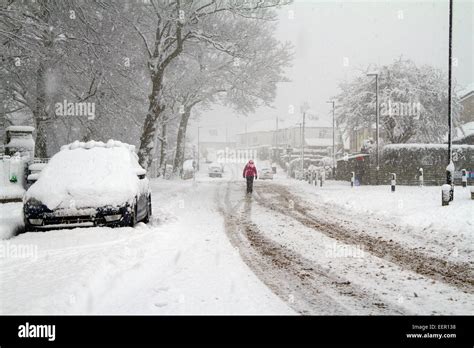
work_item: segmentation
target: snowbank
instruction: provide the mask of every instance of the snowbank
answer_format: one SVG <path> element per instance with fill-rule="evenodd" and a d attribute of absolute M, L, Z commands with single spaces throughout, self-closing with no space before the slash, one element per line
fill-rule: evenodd
<path fill-rule="evenodd" d="M 23 228 L 23 215 L 22 211 L 23 203 L 5 203 L 0 205 L 0 240 L 4 239 L 8 239 L 14 236 L 19 230 Z"/>

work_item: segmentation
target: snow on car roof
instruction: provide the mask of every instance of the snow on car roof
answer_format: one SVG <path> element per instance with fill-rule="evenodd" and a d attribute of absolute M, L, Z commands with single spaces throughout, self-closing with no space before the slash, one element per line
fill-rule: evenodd
<path fill-rule="evenodd" d="M 104 147 L 108 148 L 117 147 L 123 147 L 128 149 L 133 152 L 135 152 L 135 146 L 111 139 L 105 143 L 101 141 L 96 141 L 92 140 L 87 142 L 84 142 L 76 141 L 70 144 L 64 145 L 61 147 L 61 151 L 66 150 L 74 150 L 80 148 L 86 149 L 90 149 L 96 147 Z"/>
<path fill-rule="evenodd" d="M 76 142 L 63 146 L 62 150 L 53 156 L 40 174 L 37 182 L 30 187 L 26 194 L 26 199 L 35 198 L 51 209 L 76 207 L 74 208 L 86 208 L 110 205 L 114 206 L 121 205 L 134 199 L 138 194 L 142 193 L 144 180 L 139 180 L 137 175 L 141 174 L 145 171 L 138 163 L 138 157 L 132 150 L 133 146 L 120 142 L 110 141 L 105 144 L 101 142 L 90 142 L 86 143 Z"/>

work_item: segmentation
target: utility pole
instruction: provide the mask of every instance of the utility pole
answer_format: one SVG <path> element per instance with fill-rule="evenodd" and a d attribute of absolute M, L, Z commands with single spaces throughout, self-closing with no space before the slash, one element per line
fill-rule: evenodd
<path fill-rule="evenodd" d="M 301 105 L 300 110 L 303 115 L 302 125 L 301 140 L 301 168 L 302 174 L 303 176 L 304 168 L 304 153 L 305 133 L 305 119 L 306 113 L 309 109 L 310 108 L 307 102 L 305 102 Z"/>
<path fill-rule="evenodd" d="M 302 131 L 302 123 L 295 123 L 299 126 L 299 130 L 300 146 L 300 158 L 301 164 L 300 169 L 303 170 L 303 160 L 302 162 L 303 154 L 303 149 L 302 142 L 303 138 Z"/>
<path fill-rule="evenodd" d="M 306 112 L 303 112 L 302 132 L 302 175 L 304 175 L 304 154 L 305 136 L 305 118 Z"/>
<path fill-rule="evenodd" d="M 379 115 L 378 94 L 378 73 L 370 73 L 366 75 L 369 76 L 375 76 L 376 98 L 376 178 L 377 186 L 379 183 L 379 171 L 380 167 L 379 158 Z"/>
<path fill-rule="evenodd" d="M 331 103 L 332 105 L 333 126 L 333 163 L 332 170 L 333 180 L 335 177 L 335 168 L 336 164 L 335 157 L 335 102 L 333 101 L 327 101 L 327 103 Z"/>
<path fill-rule="evenodd" d="M 450 0 L 449 5 L 449 41 L 448 80 L 448 164 L 446 172 L 446 183 L 450 185 L 450 201 L 454 200 L 453 199 L 454 193 L 454 180 L 453 176 L 454 172 L 454 165 L 452 159 L 452 110 L 451 112 L 452 99 L 452 40 L 453 0 Z"/>

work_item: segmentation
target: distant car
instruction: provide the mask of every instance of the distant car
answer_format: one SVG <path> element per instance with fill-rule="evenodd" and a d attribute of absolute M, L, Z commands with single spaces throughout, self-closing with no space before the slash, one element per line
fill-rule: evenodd
<path fill-rule="evenodd" d="M 132 226 L 141 221 L 147 223 L 152 215 L 151 194 L 145 169 L 138 164 L 138 157 L 134 151 L 134 146 L 110 140 L 106 143 L 92 141 L 85 143 L 78 141 L 62 147 L 60 152 L 54 155 L 39 174 L 37 180 L 25 193 L 23 210 L 25 227 L 25 231 L 94 226 Z"/>
<path fill-rule="evenodd" d="M 195 165 L 195 161 L 191 159 L 192 160 L 188 160 L 184 161 L 183 165 L 182 178 L 184 180 L 191 179 L 194 177 Z"/>
<path fill-rule="evenodd" d="M 273 172 L 272 168 L 262 168 L 261 170 L 260 168 L 259 179 L 269 179 L 273 180 Z"/>
<path fill-rule="evenodd" d="M 222 177 L 223 173 L 223 168 L 221 164 L 216 162 L 214 162 L 210 164 L 208 168 L 209 177 Z"/>

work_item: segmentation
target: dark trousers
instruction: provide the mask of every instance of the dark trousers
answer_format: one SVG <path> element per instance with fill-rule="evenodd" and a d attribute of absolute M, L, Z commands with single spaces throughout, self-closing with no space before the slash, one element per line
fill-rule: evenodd
<path fill-rule="evenodd" d="M 248 176 L 246 177 L 247 183 L 247 193 L 252 193 L 253 189 L 253 186 L 254 176 Z"/>

